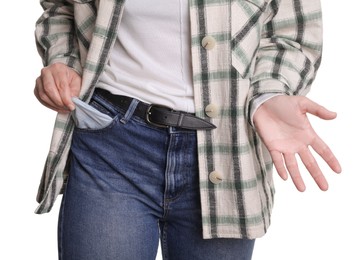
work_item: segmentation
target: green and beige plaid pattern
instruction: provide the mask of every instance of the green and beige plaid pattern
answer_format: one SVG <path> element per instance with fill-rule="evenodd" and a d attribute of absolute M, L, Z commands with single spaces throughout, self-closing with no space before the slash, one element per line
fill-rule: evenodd
<path fill-rule="evenodd" d="M 192 58 L 195 100 L 197 115 L 208 119 L 218 127 L 213 131 L 198 131 L 199 166 L 203 229 L 203 238 L 256 238 L 264 235 L 269 226 L 274 197 L 274 187 L 272 177 L 272 163 L 269 154 L 253 128 L 249 112 L 254 99 L 265 93 L 282 93 L 288 95 L 305 95 L 308 91 L 320 63 L 322 35 L 320 1 L 312 0 L 189 0 L 192 41 Z M 83 78 L 81 96 L 85 101 L 90 98 L 112 48 L 121 19 L 124 1 L 120 0 L 47 0 L 41 0 L 45 12 L 37 23 L 36 33 L 39 52 L 43 58 L 44 66 L 61 61 L 81 73 Z M 44 170 L 37 199 L 40 204 L 35 212 L 42 213 L 50 211 L 57 196 L 61 192 L 67 177 L 67 161 L 72 133 L 73 124 L 68 115 L 57 115 L 51 147 Z M 202 41 L 207 35 L 217 42 L 213 48 L 203 48 Z M 204 109 L 210 104 L 217 109 L 217 115 L 209 119 Z M 210 182 L 210 173 L 217 173 L 219 182 Z"/>

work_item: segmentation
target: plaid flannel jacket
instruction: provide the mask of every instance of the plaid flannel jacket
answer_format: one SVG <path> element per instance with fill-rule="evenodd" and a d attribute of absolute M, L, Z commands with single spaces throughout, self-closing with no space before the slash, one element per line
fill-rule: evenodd
<path fill-rule="evenodd" d="M 303 95 L 307 93 L 320 63 L 322 44 L 321 10 L 319 0 L 189 0 L 192 40 L 192 59 L 196 112 L 198 116 L 210 119 L 218 128 L 211 131 L 198 131 L 198 146 L 200 187 L 202 210 L 203 233 L 204 239 L 221 237 L 236 238 L 256 238 L 265 234 L 269 225 L 274 197 L 274 189 L 272 177 L 272 162 L 268 152 L 253 128 L 249 112 L 254 99 L 265 93 L 282 93 L 288 95 Z M 40 0 L 44 12 L 37 22 L 36 31 L 37 46 L 45 66 L 59 62 L 66 64 L 82 75 L 81 99 L 88 101 L 91 96 L 110 54 L 121 20 L 125 0 Z M 50 211 L 57 196 L 61 193 L 67 178 L 67 161 L 72 135 L 73 123 L 69 115 L 59 114 L 56 120 L 50 151 L 47 158 L 37 197 L 39 205 L 35 213 L 44 213 Z"/>

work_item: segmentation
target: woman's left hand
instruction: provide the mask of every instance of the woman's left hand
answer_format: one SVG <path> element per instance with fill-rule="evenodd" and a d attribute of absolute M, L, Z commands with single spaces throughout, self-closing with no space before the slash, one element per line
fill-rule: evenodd
<path fill-rule="evenodd" d="M 338 161 L 330 149 L 316 133 L 312 127 L 307 117 L 307 112 L 322 119 L 329 120 L 336 118 L 336 113 L 330 111 L 307 98 L 302 96 L 275 96 L 262 104 L 255 113 L 253 119 L 257 131 L 270 153 L 276 169 L 281 178 L 285 180 L 288 178 L 288 172 L 297 188 L 300 192 L 305 190 L 305 185 L 300 173 L 297 161 L 295 155 L 298 154 L 303 163 L 314 179 L 320 189 L 324 191 L 328 189 L 328 184 L 315 159 L 309 148 L 310 145 L 327 163 L 334 172 L 341 173 L 341 167 Z"/>

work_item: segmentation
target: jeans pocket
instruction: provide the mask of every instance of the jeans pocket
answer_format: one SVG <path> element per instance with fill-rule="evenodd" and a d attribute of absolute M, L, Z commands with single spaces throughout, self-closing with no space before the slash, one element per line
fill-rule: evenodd
<path fill-rule="evenodd" d="M 75 123 L 76 127 L 80 129 L 97 130 L 102 129 L 108 126 L 113 122 L 113 118 L 110 116 L 106 114 L 101 112 L 95 108 L 77 98 L 73 98 L 72 100 L 74 103 L 76 108 L 75 109 L 72 113 L 72 117 Z"/>

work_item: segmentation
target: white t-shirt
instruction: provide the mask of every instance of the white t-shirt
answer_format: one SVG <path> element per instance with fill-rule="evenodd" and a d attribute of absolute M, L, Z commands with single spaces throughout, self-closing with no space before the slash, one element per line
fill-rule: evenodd
<path fill-rule="evenodd" d="M 189 112 L 195 112 L 195 107 L 193 97 L 192 68 L 191 61 L 191 47 L 188 0 L 155 0 L 151 1 L 137 0 L 126 1 L 123 15 L 116 42 L 108 62 L 97 86 L 109 90 L 112 94 L 124 95 L 142 100 L 144 102 L 168 106 L 174 109 Z"/>

